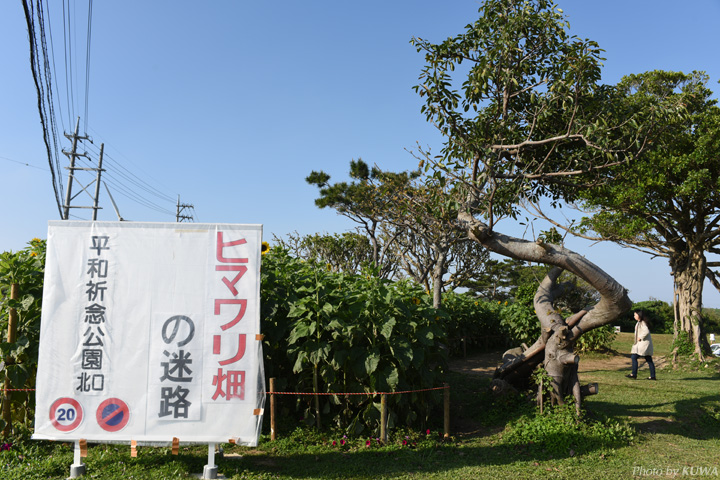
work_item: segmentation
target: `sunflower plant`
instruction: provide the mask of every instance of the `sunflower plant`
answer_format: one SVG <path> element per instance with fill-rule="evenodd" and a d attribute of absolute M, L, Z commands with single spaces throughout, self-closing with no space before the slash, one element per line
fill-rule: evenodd
<path fill-rule="evenodd" d="M 441 386 L 447 353 L 445 331 L 439 314 L 421 288 L 408 282 L 392 282 L 379 278 L 370 271 L 355 275 L 330 271 L 323 265 L 300 261 L 281 249 L 272 248 L 263 258 L 261 294 L 262 306 L 262 326 L 265 337 L 265 371 L 269 377 L 275 377 L 278 390 L 330 394 L 312 397 L 298 396 L 296 406 L 305 420 L 316 424 L 318 414 L 335 426 L 357 433 L 376 428 L 380 415 L 380 397 L 372 393 L 418 390 Z M 388 396 L 390 426 L 401 423 L 411 425 L 425 424 L 441 401 L 441 393 L 431 391 Z"/>
<path fill-rule="evenodd" d="M 0 378 L 4 383 L 4 388 L 25 389 L 34 389 L 38 357 L 40 323 L 45 257 L 46 241 L 35 238 L 29 242 L 27 247 L 17 252 L 0 252 L 0 320 L 0 329 L 3 338 L 0 344 L 0 354 L 2 361 L 2 374 Z M 33 416 L 34 400 L 34 390 L 12 393 L 13 425 L 18 432 L 20 425 L 29 426 Z M 17 322 L 14 342 L 9 342 L 7 336 L 11 308 L 17 312 Z M 19 298 L 11 299 L 11 291 L 14 284 Z M 6 425 L 4 419 L 0 423 L 4 431 Z M 2 402 L 7 401 L 8 396 L 2 395 Z"/>

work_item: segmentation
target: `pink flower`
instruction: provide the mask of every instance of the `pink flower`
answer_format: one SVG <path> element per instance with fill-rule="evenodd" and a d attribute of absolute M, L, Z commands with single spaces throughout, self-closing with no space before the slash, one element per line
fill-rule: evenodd
<path fill-rule="evenodd" d="M 337 442 L 334 440 L 333 439 L 332 446 L 337 446 Z"/>
<path fill-rule="evenodd" d="M 428 429 L 426 431 L 426 435 L 430 435 L 431 431 L 432 430 Z"/>
<path fill-rule="evenodd" d="M 371 440 L 367 440 L 366 443 L 366 447 L 370 447 L 371 445 Z"/>

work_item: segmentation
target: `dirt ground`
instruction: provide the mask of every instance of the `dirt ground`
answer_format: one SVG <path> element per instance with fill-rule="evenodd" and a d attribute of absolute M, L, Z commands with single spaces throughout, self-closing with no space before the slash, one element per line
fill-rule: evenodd
<path fill-rule="evenodd" d="M 454 359 L 449 362 L 449 369 L 456 372 L 472 374 L 491 378 L 497 366 L 501 364 L 502 351 L 470 355 L 464 359 Z M 600 358 L 596 358 L 581 355 L 578 369 L 579 373 L 598 370 L 618 370 L 629 369 L 630 365 L 630 354 L 608 354 Z M 660 369 L 666 364 L 667 360 L 663 357 L 653 357 L 656 368 Z M 641 369 L 644 364 L 644 360 L 640 360 Z"/>

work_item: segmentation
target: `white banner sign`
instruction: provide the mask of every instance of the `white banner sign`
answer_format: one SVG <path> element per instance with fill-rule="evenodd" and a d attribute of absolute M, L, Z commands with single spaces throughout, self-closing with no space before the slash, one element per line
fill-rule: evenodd
<path fill-rule="evenodd" d="M 262 226 L 255 225 L 49 221 L 37 380 L 35 432 L 32 438 L 62 440 L 170 442 L 177 437 L 181 442 L 214 443 L 231 441 L 246 445 L 256 446 L 262 422 L 265 394 L 260 325 L 259 291 Z"/>

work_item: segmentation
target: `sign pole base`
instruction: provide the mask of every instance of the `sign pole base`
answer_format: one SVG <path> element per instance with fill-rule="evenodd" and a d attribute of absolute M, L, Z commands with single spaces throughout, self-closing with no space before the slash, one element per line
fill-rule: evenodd
<path fill-rule="evenodd" d="M 74 462 L 71 466 L 70 471 L 70 478 L 76 478 L 80 477 L 86 473 L 86 465 L 84 465 L 82 461 L 81 454 L 80 442 L 76 441 L 74 445 Z"/>
<path fill-rule="evenodd" d="M 216 443 L 208 443 L 208 465 L 204 465 L 202 479 L 217 479 L 217 474 L 218 468 L 215 464 L 215 451 Z"/>

